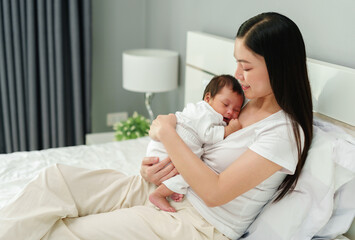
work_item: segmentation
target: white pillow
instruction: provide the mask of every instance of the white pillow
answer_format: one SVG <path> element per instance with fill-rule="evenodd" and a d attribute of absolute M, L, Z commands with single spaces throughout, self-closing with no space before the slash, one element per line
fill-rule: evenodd
<path fill-rule="evenodd" d="M 335 185 L 334 206 L 332 216 L 325 226 L 319 231 L 313 239 L 331 239 L 348 231 L 355 217 L 355 176 L 355 138 L 346 133 L 341 129 L 329 123 L 315 119 L 315 125 L 337 138 L 334 149 L 333 155 L 335 163 Z"/>
<path fill-rule="evenodd" d="M 316 235 L 313 239 L 332 239 L 348 231 L 354 219 L 355 213 L 355 177 L 353 179 L 339 188 L 336 192 L 334 196 L 334 206 L 333 213 L 330 219 L 327 223 Z"/>
<path fill-rule="evenodd" d="M 300 240 L 311 239 L 328 221 L 331 216 L 333 208 L 334 182 L 334 165 L 332 157 L 334 144 L 336 139 L 318 128 L 315 127 L 313 141 L 305 164 L 294 191 L 276 203 L 271 202 L 267 204 L 257 218 L 251 225 L 241 239 L 254 240 L 264 239 L 283 240 Z"/>
<path fill-rule="evenodd" d="M 305 166 L 301 174 L 294 192 L 290 194 L 277 203 L 268 203 L 241 239 L 255 240 L 260 239 L 286 240 L 295 239 L 331 239 L 338 235 L 345 233 L 349 228 L 354 218 L 355 212 L 355 193 L 354 189 L 355 181 L 355 138 L 348 134 L 340 128 L 332 124 L 316 119 L 314 121 L 314 136 Z"/>

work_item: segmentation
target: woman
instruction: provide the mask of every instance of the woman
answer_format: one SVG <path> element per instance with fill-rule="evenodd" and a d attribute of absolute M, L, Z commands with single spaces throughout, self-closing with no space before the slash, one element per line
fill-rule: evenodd
<path fill-rule="evenodd" d="M 62 238 L 69 239 L 218 239 L 239 238 L 260 211 L 263 205 L 276 193 L 278 201 L 292 190 L 303 167 L 312 138 L 312 107 L 310 87 L 307 75 L 305 49 L 302 37 L 296 25 L 289 19 L 277 13 L 265 13 L 254 17 L 243 23 L 237 34 L 234 53 L 237 62 L 236 77 L 242 85 L 246 96 L 250 100 L 245 106 L 239 118 L 243 128 L 231 135 L 222 142 L 207 148 L 203 157 L 205 164 L 194 155 L 175 132 L 175 115 L 160 116 L 153 122 L 150 132 L 151 137 L 163 143 L 173 164 L 163 167 L 171 160 L 167 159 L 154 165 L 155 158 L 147 158 L 143 161 L 141 174 L 147 181 L 139 177 L 127 177 L 115 171 L 107 170 L 92 171 L 59 165 L 49 168 L 27 187 L 16 200 L 6 208 L 0 211 L 0 239 L 7 239 L 50 239 Z M 184 201 L 172 204 L 177 210 L 176 214 L 156 210 L 148 201 L 148 196 L 156 187 L 152 182 L 158 183 L 176 173 L 173 165 L 191 186 Z"/>

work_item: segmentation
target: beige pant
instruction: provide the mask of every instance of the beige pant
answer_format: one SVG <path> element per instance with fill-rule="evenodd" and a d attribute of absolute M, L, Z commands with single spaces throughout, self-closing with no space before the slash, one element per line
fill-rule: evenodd
<path fill-rule="evenodd" d="M 154 185 L 146 182 L 139 176 L 128 177 L 114 170 L 90 170 L 61 165 L 54 165 L 41 173 L 37 178 L 27 185 L 23 191 L 6 207 L 0 210 L 0 240 L 37 239 L 88 239 L 102 240 L 117 239 L 150 239 L 228 239 L 203 219 L 187 200 L 177 203 L 170 203 L 177 209 L 177 213 L 170 213 L 158 210 L 148 200 L 149 193 L 156 189 Z"/>

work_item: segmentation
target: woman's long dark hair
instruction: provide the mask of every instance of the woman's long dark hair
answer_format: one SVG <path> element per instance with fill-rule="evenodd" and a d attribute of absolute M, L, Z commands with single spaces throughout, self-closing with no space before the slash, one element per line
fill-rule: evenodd
<path fill-rule="evenodd" d="M 291 121 L 295 138 L 297 143 L 298 155 L 298 163 L 294 175 L 288 175 L 280 185 L 278 194 L 275 201 L 281 200 L 286 194 L 294 189 L 304 164 L 311 144 L 313 133 L 313 129 L 312 124 L 313 120 L 311 91 L 307 71 L 305 45 L 301 34 L 296 24 L 288 18 L 280 14 L 271 12 L 260 14 L 244 22 L 239 29 L 236 37 L 244 40 L 245 46 L 255 53 L 264 57 L 269 75 L 271 86 L 275 97 L 279 105 L 289 117 Z M 302 145 L 299 126 L 303 129 L 304 135 L 304 142 Z"/>

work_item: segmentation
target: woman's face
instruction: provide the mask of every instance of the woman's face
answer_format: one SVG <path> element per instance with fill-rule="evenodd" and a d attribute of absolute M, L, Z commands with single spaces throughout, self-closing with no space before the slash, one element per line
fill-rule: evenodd
<path fill-rule="evenodd" d="M 256 54 L 247 48 L 244 43 L 244 39 L 237 38 L 235 42 L 234 56 L 237 62 L 237 68 L 235 74 L 235 76 L 239 81 L 245 93 L 245 97 L 249 99 L 266 98 L 269 96 L 274 97 L 272 89 L 270 83 L 269 76 L 264 58 L 264 57 Z"/>

